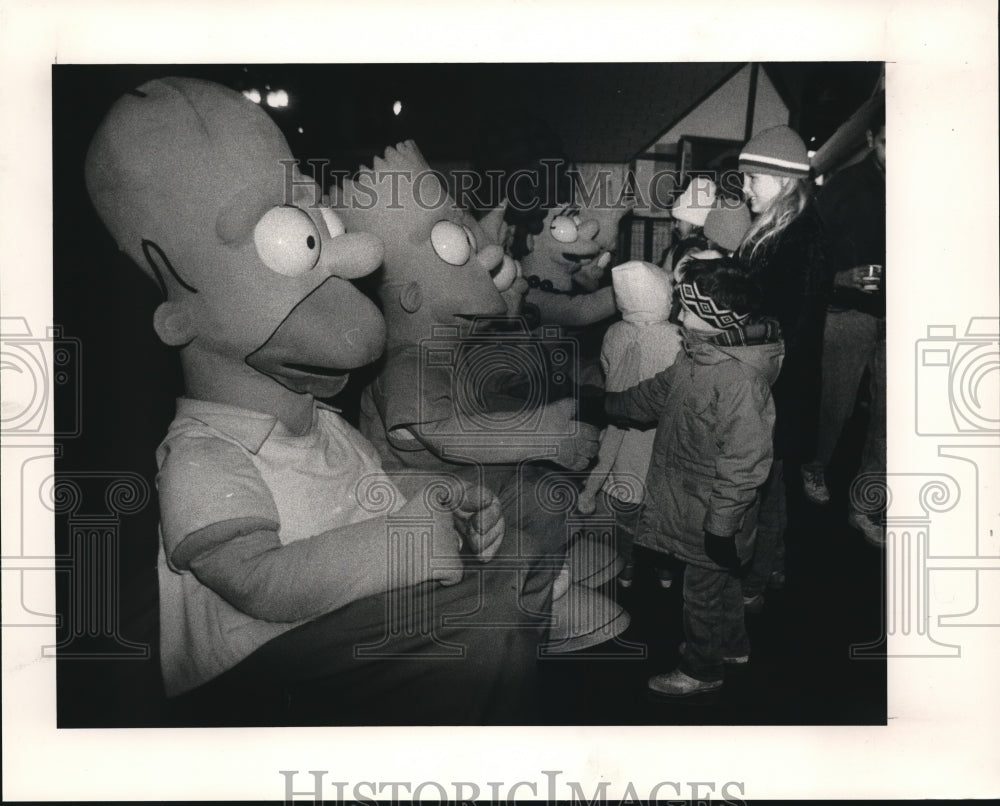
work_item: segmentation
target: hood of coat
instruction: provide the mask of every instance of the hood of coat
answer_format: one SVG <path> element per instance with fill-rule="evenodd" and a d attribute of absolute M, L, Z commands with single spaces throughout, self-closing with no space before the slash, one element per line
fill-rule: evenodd
<path fill-rule="evenodd" d="M 784 353 L 784 346 L 779 327 L 773 319 L 762 322 L 731 329 L 720 334 L 709 334 L 688 330 L 683 331 L 683 343 L 685 352 L 699 365 L 712 365 L 733 360 L 753 369 L 772 386 L 779 374 Z"/>
<path fill-rule="evenodd" d="M 660 267 L 650 263 L 636 260 L 621 264 L 612 268 L 612 282 L 616 303 L 625 321 L 640 325 L 667 321 L 670 315 L 673 292 L 673 285 L 670 275 Z"/>

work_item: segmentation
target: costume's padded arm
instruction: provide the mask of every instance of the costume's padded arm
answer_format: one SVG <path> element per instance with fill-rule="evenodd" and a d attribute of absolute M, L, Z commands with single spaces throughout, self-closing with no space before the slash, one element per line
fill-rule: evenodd
<path fill-rule="evenodd" d="M 290 622 L 315 617 L 389 588 L 387 557 L 386 519 L 382 517 L 342 527 L 311 538 L 282 545 L 276 530 L 261 530 L 245 533 L 239 521 L 212 525 L 215 539 L 207 540 L 197 533 L 186 540 L 205 547 L 187 560 L 188 566 L 198 580 L 239 610 L 256 618 L 272 622 Z M 228 540 L 217 539 L 226 531 L 231 532 Z"/>
<path fill-rule="evenodd" d="M 163 456 L 158 482 L 161 506 L 163 543 L 167 561 L 176 572 L 193 572 L 199 581 L 246 614 L 269 621 L 287 622 L 313 617 L 390 588 L 436 579 L 453 582 L 454 568 L 427 557 L 415 565 L 416 578 L 389 580 L 387 519 L 383 516 L 333 528 L 313 536 L 281 544 L 279 515 L 268 488 L 243 449 L 229 441 L 204 435 L 170 436 L 161 449 Z M 457 538 L 450 514 L 434 513 L 434 558 L 457 556 Z M 399 510 L 426 518 L 427 512 L 421 496 L 416 495 Z"/>
<path fill-rule="evenodd" d="M 761 377 L 729 383 L 723 387 L 717 405 L 717 429 L 716 438 L 720 451 L 716 463 L 716 475 L 703 527 L 705 531 L 716 535 L 729 536 L 738 532 L 747 511 L 753 504 L 759 489 L 767 479 L 773 459 L 773 446 L 774 410 L 769 387 Z"/>
<path fill-rule="evenodd" d="M 276 531 L 265 529 L 244 534 L 241 522 L 213 525 L 214 539 L 204 541 L 199 534 L 188 538 L 205 549 L 192 555 L 188 561 L 191 572 L 204 584 L 236 608 L 256 618 L 273 622 L 289 622 L 316 617 L 371 595 L 434 580 L 453 585 L 462 579 L 458 540 L 451 513 L 435 511 L 431 528 L 430 556 L 391 558 L 389 554 L 391 524 L 385 515 L 340 527 L 283 546 Z M 407 510 L 427 514 L 421 496 L 414 497 L 397 515 L 406 518 Z M 229 530 L 230 539 L 220 540 L 219 535 Z"/>
<path fill-rule="evenodd" d="M 612 287 L 605 287 L 594 292 L 569 295 L 549 292 L 538 289 L 530 289 L 526 297 L 526 301 L 538 306 L 541 321 L 548 324 L 579 327 L 597 323 L 615 315 L 617 310 Z"/>

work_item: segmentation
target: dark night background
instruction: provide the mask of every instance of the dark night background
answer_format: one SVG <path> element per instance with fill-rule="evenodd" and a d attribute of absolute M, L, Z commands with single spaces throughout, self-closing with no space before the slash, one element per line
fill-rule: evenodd
<path fill-rule="evenodd" d="M 159 300 L 155 287 L 118 251 L 90 205 L 83 183 L 84 154 L 98 123 L 119 94 L 157 76 L 186 75 L 210 79 L 237 89 L 286 89 L 292 101 L 286 109 L 270 110 L 299 159 L 326 158 L 331 168 L 350 172 L 394 142 L 413 137 L 430 161 L 467 161 L 483 169 L 515 166 L 525 155 L 557 145 L 578 162 L 627 162 L 743 64 L 679 64 L 376 64 L 372 65 L 60 66 L 53 67 L 54 321 L 66 337 L 81 341 L 78 385 L 56 392 L 56 421 L 69 431 L 77 397 L 82 402 L 79 436 L 56 440 L 63 451 L 55 467 L 62 478 L 80 481 L 85 496 L 74 517 L 101 513 L 103 491 L 92 486 L 96 473 L 139 473 L 153 490 L 155 448 L 166 431 L 182 386 L 176 357 L 154 335 L 151 316 Z M 751 626 L 755 661 L 713 701 L 655 705 L 643 699 L 645 677 L 670 667 L 680 637 L 680 595 L 642 576 L 622 600 L 634 617 L 627 639 L 648 643 L 649 658 L 641 662 L 562 661 L 546 671 L 552 707 L 539 721 L 560 724 L 878 724 L 885 722 L 885 661 L 849 659 L 848 645 L 876 641 L 882 633 L 882 556 L 845 525 L 846 493 L 858 445 L 847 439 L 831 479 L 835 495 L 831 517 L 792 497 L 789 542 L 790 583 Z M 59 727 L 158 726 L 184 722 L 164 701 L 157 660 L 156 492 L 147 505 L 117 522 L 118 612 L 111 617 L 118 635 L 85 635 L 75 627 L 71 575 L 58 575 L 62 649 L 58 667 Z M 791 125 L 816 149 L 870 95 L 882 65 L 874 63 L 767 64 L 768 74 L 791 111 Z M 69 517 L 57 516 L 56 552 L 70 552 Z M 343 397 L 346 413 L 366 375 L 362 372 Z M 136 646 L 149 646 L 149 657 L 130 657 Z M 851 428 L 861 429 L 865 412 L 861 407 Z M 398 118 L 390 110 L 395 99 L 404 103 Z M 264 711 L 243 717 L 269 722 Z"/>

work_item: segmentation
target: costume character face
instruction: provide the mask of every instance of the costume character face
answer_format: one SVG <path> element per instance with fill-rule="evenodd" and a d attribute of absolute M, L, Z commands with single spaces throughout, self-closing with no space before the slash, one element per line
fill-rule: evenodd
<path fill-rule="evenodd" d="M 385 326 L 377 307 L 349 282 L 376 269 L 383 255 L 380 241 L 370 234 L 348 233 L 336 212 L 320 203 L 320 188 L 301 174 L 279 129 L 262 109 L 236 92 L 210 82 L 178 78 L 156 79 L 122 97 L 107 114 L 91 144 L 86 163 L 87 186 L 97 211 L 120 246 L 163 290 L 167 300 L 157 309 L 153 324 L 164 342 L 181 348 L 182 358 L 218 366 L 239 362 L 294 391 L 325 397 L 337 393 L 346 382 L 347 371 L 376 359 L 384 346 Z"/>
<path fill-rule="evenodd" d="M 547 214 L 540 234 L 529 239 L 529 253 L 523 257 L 524 274 L 552 282 L 553 287 L 559 290 L 571 290 L 573 275 L 594 262 L 602 259 L 602 247 L 595 239 L 599 233 L 600 225 L 595 219 L 582 217 L 580 207 L 565 207 L 551 209 Z M 605 258 L 604 265 L 599 267 L 603 271 L 608 262 Z"/>
<path fill-rule="evenodd" d="M 503 209 L 496 210 L 481 222 L 455 204 L 437 173 L 432 171 L 415 144 L 411 140 L 389 148 L 354 180 L 345 182 L 335 201 L 336 210 L 350 227 L 377 234 L 385 245 L 385 259 L 379 289 L 391 339 L 409 342 L 428 337 L 434 324 L 466 324 L 476 316 L 505 316 L 508 307 L 501 295 L 516 281 L 516 267 L 512 261 L 505 262 L 503 249 L 494 233 Z"/>

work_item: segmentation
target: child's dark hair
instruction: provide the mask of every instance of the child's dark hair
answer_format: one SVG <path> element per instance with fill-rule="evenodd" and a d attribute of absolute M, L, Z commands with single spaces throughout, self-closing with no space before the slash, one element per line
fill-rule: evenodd
<path fill-rule="evenodd" d="M 668 270 L 673 272 L 688 253 L 697 250 L 705 250 L 709 248 L 709 244 L 707 239 L 703 234 L 699 233 L 677 241 L 665 250 L 660 262 Z M 664 265 L 668 257 L 672 257 L 670 266 Z"/>
<path fill-rule="evenodd" d="M 710 297 L 719 306 L 733 311 L 739 315 L 750 314 L 751 319 L 757 319 L 760 315 L 763 305 L 763 295 L 759 285 L 749 274 L 743 264 L 733 258 L 721 258 L 717 259 L 694 259 L 686 263 L 683 282 L 693 283 L 699 292 Z"/>

